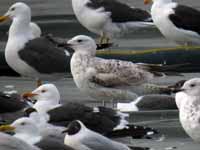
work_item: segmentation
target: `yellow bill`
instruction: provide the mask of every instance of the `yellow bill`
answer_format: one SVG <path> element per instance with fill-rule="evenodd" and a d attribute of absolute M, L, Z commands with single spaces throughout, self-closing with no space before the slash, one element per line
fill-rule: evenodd
<path fill-rule="evenodd" d="M 151 0 L 144 0 L 144 4 L 146 5 L 151 3 L 153 1 Z"/>
<path fill-rule="evenodd" d="M 0 16 L 0 22 L 2 22 L 10 18 L 7 16 Z"/>
<path fill-rule="evenodd" d="M 16 130 L 14 129 L 16 128 L 10 125 L 3 125 L 1 126 L 0 127 L 0 132 L 8 132 Z"/>
<path fill-rule="evenodd" d="M 21 96 L 24 98 L 31 98 L 37 95 L 38 94 L 35 94 L 31 92 L 26 92 L 28 93 L 25 93 Z"/>

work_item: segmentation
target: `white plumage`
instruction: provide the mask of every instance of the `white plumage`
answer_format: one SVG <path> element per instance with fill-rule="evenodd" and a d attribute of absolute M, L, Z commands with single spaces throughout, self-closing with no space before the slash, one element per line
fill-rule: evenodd
<path fill-rule="evenodd" d="M 72 0 L 72 4 L 74 12 L 79 22 L 86 28 L 90 31 L 101 36 L 102 38 L 106 38 L 107 41 L 114 36 L 120 36 L 119 35 L 130 31 L 128 29 L 137 30 L 138 28 L 152 26 L 153 24 L 151 21 L 151 17 L 147 11 L 137 8 L 130 7 L 127 5 L 116 0 Z"/>
<path fill-rule="evenodd" d="M 176 42 L 177 44 L 184 45 L 199 45 L 200 43 L 200 23 L 199 19 L 200 15 L 200 11 L 199 11 L 187 6 L 181 5 L 175 2 L 172 2 L 172 0 L 145 0 L 145 3 L 150 3 L 148 2 L 153 1 L 153 4 L 151 8 L 151 12 L 152 18 L 154 23 L 160 31 L 168 40 Z"/>
<path fill-rule="evenodd" d="M 177 93 L 176 96 L 176 101 L 179 108 L 179 118 L 183 128 L 190 137 L 197 142 L 200 142 L 200 101 L 200 78 L 194 78 L 185 82 L 181 89 L 179 90 L 182 92 Z"/>

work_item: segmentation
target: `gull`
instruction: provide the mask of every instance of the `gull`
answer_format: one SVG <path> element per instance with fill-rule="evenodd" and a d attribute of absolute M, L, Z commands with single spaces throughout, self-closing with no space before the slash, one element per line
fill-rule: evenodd
<path fill-rule="evenodd" d="M 23 141 L 19 139 L 9 135 L 8 134 L 0 133 L 0 149 L 3 150 L 42 150 L 40 149 L 35 146 L 30 145 Z"/>
<path fill-rule="evenodd" d="M 106 149 L 111 150 L 131 150 L 129 147 L 124 144 L 114 141 L 95 132 L 87 128 L 81 121 L 77 120 L 70 123 L 66 131 L 63 131 L 66 133 L 64 141 L 65 144 L 72 147 L 77 150 L 98 150 L 102 149 L 102 150 Z"/>
<path fill-rule="evenodd" d="M 153 4 L 151 8 L 151 13 L 153 21 L 155 25 L 166 38 L 177 43 L 181 45 L 189 46 L 190 45 L 199 45 L 200 43 L 200 20 L 199 22 L 200 15 L 200 11 L 195 9 L 188 6 L 182 5 L 175 2 L 172 2 L 172 0 L 144 0 L 145 4 L 147 4 L 153 1 Z"/>
<path fill-rule="evenodd" d="M 129 103 L 117 103 L 117 110 L 121 111 L 122 112 L 127 112 L 144 111 L 163 110 L 172 110 L 177 109 L 175 101 L 175 98 L 172 96 L 166 95 L 162 95 L 154 94 L 156 95 L 151 94 L 153 95 L 147 95 L 138 97 L 137 99 Z"/>
<path fill-rule="evenodd" d="M 181 123 L 182 126 L 186 132 L 194 141 L 199 142 L 200 142 L 200 121 L 199 123 L 200 117 L 200 78 L 194 78 L 185 82 L 183 86 L 178 90 L 181 92 L 176 93 L 176 101 L 179 108 L 179 119 Z"/>
<path fill-rule="evenodd" d="M 101 44 L 105 42 L 108 43 L 110 38 L 121 33 L 128 32 L 132 29 L 136 30 L 136 29 L 145 27 L 149 26 L 153 26 L 152 20 L 151 19 L 151 15 L 146 11 L 139 8 L 137 8 L 131 7 L 124 3 L 122 3 L 116 0 L 72 0 L 72 4 L 73 10 L 78 20 L 83 26 L 89 30 L 89 31 L 101 36 L 100 41 Z"/>
<path fill-rule="evenodd" d="M 46 37 L 34 37 L 37 32 L 37 28 L 34 24 L 30 25 L 31 17 L 31 9 L 24 3 L 19 2 L 12 5 L 4 16 L 0 17 L 0 21 L 3 21 L 9 18 L 13 20 L 9 30 L 9 35 L 5 50 L 5 57 L 6 61 L 10 67 L 18 73 L 23 76 L 29 77 L 38 80 L 38 85 L 40 85 L 42 80 L 54 80 L 58 78 L 63 78 L 68 69 L 69 59 L 70 57 L 68 51 L 57 47 L 57 46 Z"/>
<path fill-rule="evenodd" d="M 44 84 L 31 92 L 27 92 L 23 94 L 24 99 L 29 99 L 37 101 L 33 106 L 34 110 L 31 111 L 27 116 L 31 116 L 33 112 L 37 112 L 41 117 L 39 117 L 39 121 L 35 121 L 39 123 L 42 117 L 42 122 L 48 123 L 54 125 L 65 127 L 72 121 L 77 119 L 82 121 L 90 129 L 109 137 L 123 137 L 130 136 L 134 138 L 141 138 L 150 137 L 149 133 L 156 134 L 157 130 L 147 127 L 130 124 L 127 120 L 128 114 L 121 113 L 110 108 L 100 107 L 90 107 L 80 104 L 71 102 L 61 105 L 60 102 L 60 94 L 58 90 L 55 85 L 51 84 Z"/>
<path fill-rule="evenodd" d="M 24 115 L 24 109 L 27 109 L 25 108 L 30 107 L 29 102 L 25 102 L 21 101 L 21 97 L 20 95 L 15 93 L 11 94 L 3 93 L 5 92 L 0 92 L 0 122 L 2 122 L 2 124 L 6 123 L 11 122 Z"/>
<path fill-rule="evenodd" d="M 31 145 L 36 146 L 43 150 L 51 150 L 49 149 L 56 150 L 74 150 L 74 149 L 68 146 L 64 145 L 63 141 L 64 139 L 61 141 L 60 141 L 53 137 L 49 136 L 42 136 L 40 132 L 41 129 L 38 128 L 36 124 L 33 120 L 29 118 L 24 117 L 15 121 L 11 124 L 10 125 L 6 125 L 0 126 L 0 131 L 7 132 L 14 132 L 14 137 L 19 139 Z M 28 148 L 27 150 L 29 150 Z"/>
<path fill-rule="evenodd" d="M 75 51 L 71 59 L 71 71 L 74 81 L 76 85 L 80 90 L 82 92 L 86 94 L 95 99 L 100 100 L 106 101 L 111 100 L 131 100 L 136 99 L 138 95 L 143 94 L 147 94 L 168 93 L 170 89 L 163 87 L 150 84 L 148 85 L 152 87 L 150 91 L 142 91 L 146 84 L 155 77 L 159 76 L 163 76 L 164 72 L 166 72 L 177 68 L 177 65 L 173 66 L 164 66 L 148 64 L 141 64 L 143 63 L 138 64 L 131 62 L 112 59 L 106 59 L 95 57 L 96 51 L 96 45 L 94 40 L 90 37 L 82 35 L 79 35 L 68 41 L 68 46 L 71 47 Z"/>

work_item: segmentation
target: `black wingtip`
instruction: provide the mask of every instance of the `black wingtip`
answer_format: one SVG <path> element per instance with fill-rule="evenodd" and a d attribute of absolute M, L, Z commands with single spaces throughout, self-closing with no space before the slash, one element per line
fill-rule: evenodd
<path fill-rule="evenodd" d="M 96 44 L 97 46 L 97 50 L 100 50 L 108 48 L 113 46 L 113 43 L 106 43 L 102 44 Z"/>
<path fill-rule="evenodd" d="M 137 125 L 129 124 L 131 125 L 127 125 L 127 127 L 123 129 L 119 130 L 117 130 L 107 133 L 106 136 L 112 138 L 128 137 L 132 137 L 134 139 L 141 139 L 143 138 L 148 139 L 152 139 L 152 136 L 156 134 L 159 134 L 158 130 L 148 127 L 141 126 Z"/>

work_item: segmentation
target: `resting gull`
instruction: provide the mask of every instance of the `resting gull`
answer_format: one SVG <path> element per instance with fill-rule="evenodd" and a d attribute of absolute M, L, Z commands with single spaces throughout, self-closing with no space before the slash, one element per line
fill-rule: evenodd
<path fill-rule="evenodd" d="M 36 124 L 32 119 L 23 117 L 17 120 L 10 125 L 8 125 L 0 126 L 0 131 L 9 132 L 14 132 L 14 137 L 19 139 L 27 143 L 27 144 L 34 145 L 38 147 L 43 150 L 74 150 L 71 147 L 64 145 L 64 138 L 60 141 L 53 137 L 49 136 L 42 136 L 40 132 L 40 130 Z M 30 150 L 28 149 L 27 149 L 25 150 Z"/>
<path fill-rule="evenodd" d="M 72 0 L 72 6 L 75 14 L 79 22 L 86 28 L 90 31 L 101 36 L 100 41 L 100 43 L 108 43 L 110 38 L 113 36 L 118 35 L 125 32 L 130 32 L 130 28 L 135 30 L 142 27 L 152 26 L 153 24 L 151 19 L 151 15 L 146 11 L 139 8 L 130 7 L 130 6 L 124 3 L 122 3 L 116 0 Z"/>
<path fill-rule="evenodd" d="M 157 131 L 151 128 L 129 124 L 127 120 L 126 121 L 127 114 L 121 113 L 112 109 L 103 107 L 96 107 L 92 108 L 81 104 L 75 103 L 70 102 L 63 105 L 60 104 L 60 95 L 58 89 L 52 84 L 44 84 L 39 87 L 31 92 L 24 93 L 22 97 L 27 98 L 37 101 L 33 106 L 40 115 L 49 123 L 55 125 L 62 126 L 66 127 L 71 121 L 76 120 L 81 120 L 90 129 L 105 135 L 109 137 L 123 137 L 130 136 L 136 138 L 150 137 L 150 133 L 157 133 Z M 36 112 L 31 110 L 30 114 L 32 115 L 32 112 Z"/>
<path fill-rule="evenodd" d="M 178 90 L 181 92 L 176 93 L 176 101 L 179 108 L 179 118 L 183 128 L 190 137 L 197 142 L 200 142 L 200 101 L 200 78 L 194 78 L 185 82 L 183 86 Z"/>
<path fill-rule="evenodd" d="M 162 110 L 173 110 L 177 109 L 174 96 L 166 95 L 157 95 L 159 94 L 153 95 L 147 95 L 138 97 L 137 99 L 129 103 L 117 103 L 117 110 L 121 111 L 122 112 L 128 112 L 141 111 L 145 111 Z"/>
<path fill-rule="evenodd" d="M 12 18 L 12 23 L 9 30 L 9 35 L 5 50 L 5 55 L 6 61 L 10 67 L 20 74 L 20 75 L 30 77 L 36 79 L 40 79 L 44 80 L 55 79 L 62 77 L 64 77 L 64 75 L 67 71 L 69 62 L 69 54 L 66 50 L 56 47 L 58 46 L 46 37 L 41 37 L 37 38 L 35 37 L 32 29 L 36 27 L 30 26 L 31 16 L 31 10 L 26 4 L 22 3 L 17 3 L 12 5 L 4 16 L 0 18 L 0 21 L 3 21 L 8 18 Z M 38 84 L 41 84 L 40 80 L 38 80 Z"/>
<path fill-rule="evenodd" d="M 192 45 L 199 45 L 200 43 L 200 19 L 199 21 L 200 15 L 200 11 L 190 7 L 189 6 L 181 5 L 175 2 L 172 2 L 172 0 L 145 0 L 143 1 L 147 4 L 153 1 L 153 4 L 151 9 L 151 13 L 154 24 L 156 25 L 161 32 L 166 38 L 179 44 L 187 46 Z"/>
<path fill-rule="evenodd" d="M 147 64 L 141 64 L 143 63 L 137 64 L 132 62 L 110 59 L 104 59 L 95 57 L 96 51 L 96 45 L 93 39 L 87 36 L 80 35 L 75 37 L 68 41 L 68 46 L 75 50 L 75 52 L 71 59 L 71 72 L 75 83 L 78 88 L 84 93 L 90 96 L 95 99 L 106 101 L 111 100 L 134 100 L 137 96 L 141 94 L 143 95 L 148 94 L 169 93 L 170 89 L 160 86 L 149 84 L 149 86 L 154 87 L 153 90 L 141 93 L 143 87 L 145 87 L 146 83 L 153 79 L 155 77 L 159 76 L 163 76 L 164 72 L 171 71 L 175 71 L 179 65 L 166 66 Z"/>
<path fill-rule="evenodd" d="M 77 120 L 70 123 L 67 130 L 63 132 L 65 132 L 66 133 L 64 143 L 67 145 L 72 147 L 77 150 L 91 150 L 89 149 L 98 150 L 106 150 L 104 149 L 113 150 L 131 150 L 131 148 L 130 148 L 124 144 L 114 141 L 95 132 L 87 128 L 82 122 Z M 137 148 L 134 148 L 134 150 L 137 150 Z M 142 150 L 142 148 L 138 148 L 141 150 Z M 145 147 L 144 149 L 146 149 Z"/>

